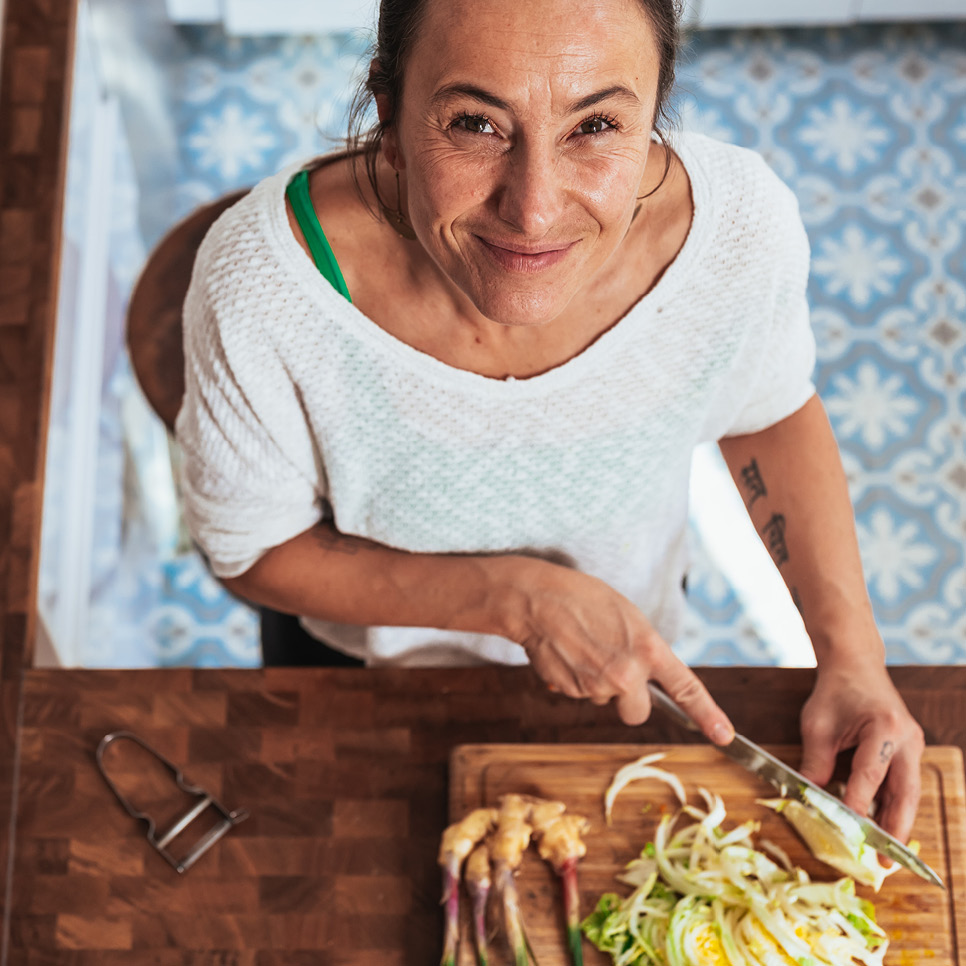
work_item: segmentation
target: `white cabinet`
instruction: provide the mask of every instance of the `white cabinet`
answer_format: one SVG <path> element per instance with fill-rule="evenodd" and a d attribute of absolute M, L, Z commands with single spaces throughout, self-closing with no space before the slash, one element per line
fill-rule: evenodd
<path fill-rule="evenodd" d="M 264 0 L 165 0 L 168 18 L 176 23 L 223 23 L 226 33 L 231 36 L 271 34 L 312 34 L 371 28 L 375 21 L 376 7 L 375 0 L 273 0 L 269 3 Z"/>
<path fill-rule="evenodd" d="M 174 23 L 183 24 L 217 23 L 222 17 L 222 7 L 221 0 L 166 0 L 165 6 L 168 18 Z"/>
<path fill-rule="evenodd" d="M 784 0 L 776 5 L 775 0 L 700 0 L 698 21 L 700 26 L 706 28 L 745 26 L 770 26 L 848 23 L 855 19 L 853 8 L 857 0 L 807 0 Z"/>
<path fill-rule="evenodd" d="M 923 0 L 919 3 L 912 3 L 908 0 L 861 0 L 859 15 L 862 20 L 899 20 L 966 19 L 966 0 Z"/>
<path fill-rule="evenodd" d="M 225 31 L 230 35 L 287 34 L 311 34 L 364 29 L 374 26 L 376 13 L 374 3 L 369 0 L 272 0 L 271 4 L 263 0 L 222 0 Z"/>
<path fill-rule="evenodd" d="M 966 0 L 810 0 L 685 0 L 683 20 L 686 25 L 707 28 L 849 24 L 864 21 L 966 19 Z M 295 33 L 306 34 L 370 28 L 374 25 L 377 5 L 375 0 L 251 0 L 165 0 L 168 16 L 175 23 L 222 23 L 228 35 L 246 35 Z"/>
<path fill-rule="evenodd" d="M 78 6 L 74 68 L 72 79 L 68 153 L 57 314 L 45 470 L 38 603 L 42 632 L 57 663 L 73 667 L 81 663 L 83 646 L 88 633 L 93 582 L 99 431 L 107 329 L 122 330 L 117 299 L 112 302 L 110 242 L 117 148 L 121 135 L 119 102 L 101 86 L 89 7 L 84 1 Z"/>
<path fill-rule="evenodd" d="M 847 24 L 865 21 L 966 19 L 966 0 L 865 0 L 782 0 L 781 4 L 773 0 L 693 0 L 697 25 L 704 28 L 765 26 L 824 25 Z"/>

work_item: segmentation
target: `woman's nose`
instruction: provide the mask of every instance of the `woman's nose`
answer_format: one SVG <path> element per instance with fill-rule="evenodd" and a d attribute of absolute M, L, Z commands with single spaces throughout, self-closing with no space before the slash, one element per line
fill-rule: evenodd
<path fill-rule="evenodd" d="M 525 236 L 536 239 L 543 237 L 557 221 L 563 209 L 565 192 L 559 160 L 552 149 L 525 143 L 516 146 L 510 153 L 499 201 L 499 214 L 504 221 Z"/>

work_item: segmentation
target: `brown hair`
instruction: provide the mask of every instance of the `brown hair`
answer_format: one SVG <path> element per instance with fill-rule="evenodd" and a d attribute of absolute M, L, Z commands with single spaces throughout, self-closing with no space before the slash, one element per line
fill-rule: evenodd
<path fill-rule="evenodd" d="M 380 0 L 376 38 L 371 53 L 371 64 L 368 76 L 359 86 L 350 106 L 348 144 L 356 159 L 364 162 L 366 174 L 379 207 L 384 210 L 391 209 L 380 195 L 377 177 L 377 163 L 384 134 L 394 123 L 401 96 L 406 60 L 414 45 L 426 6 L 426 0 Z M 660 60 L 654 127 L 655 133 L 664 146 L 669 148 L 663 127 L 672 123 L 669 101 L 674 82 L 675 66 L 679 42 L 679 24 L 682 0 L 637 0 L 653 29 Z M 390 111 L 389 118 L 367 126 L 367 115 L 377 95 L 385 95 Z M 649 195 L 662 185 L 670 168 L 670 150 L 666 150 L 665 175 Z M 354 175 L 361 194 L 357 165 L 353 165 Z"/>

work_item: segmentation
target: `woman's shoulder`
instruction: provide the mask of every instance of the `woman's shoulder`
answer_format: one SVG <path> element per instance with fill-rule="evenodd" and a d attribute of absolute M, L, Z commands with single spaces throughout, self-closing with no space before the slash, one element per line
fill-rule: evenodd
<path fill-rule="evenodd" d="M 280 266 L 290 260 L 292 252 L 286 249 L 278 229 L 280 220 L 284 223 L 284 187 L 301 165 L 294 164 L 261 180 L 230 206 L 213 222 L 200 245 L 195 263 L 193 282 L 205 282 L 207 287 L 241 283 L 245 279 L 264 272 L 277 272 Z"/>
<path fill-rule="evenodd" d="M 342 154 L 325 160 L 310 171 L 310 196 L 314 212 L 355 302 L 357 295 L 366 291 L 398 266 L 398 236 L 379 212 L 379 206 L 370 185 L 364 161 L 359 155 Z M 289 204 L 287 211 L 290 230 L 306 254 L 311 258 L 308 245 Z"/>
<path fill-rule="evenodd" d="M 312 202 L 327 238 L 337 256 L 349 246 L 364 246 L 376 220 L 366 209 L 351 182 L 351 166 L 343 153 L 293 163 L 263 179 L 221 214 L 210 227 L 198 250 L 192 282 L 210 298 L 225 292 L 246 299 L 268 297 L 274 289 L 284 286 L 291 297 L 305 290 L 320 288 L 313 284 L 317 271 L 285 191 L 293 178 L 303 169 L 309 172 Z"/>
<path fill-rule="evenodd" d="M 796 195 L 772 168 L 761 154 L 751 149 L 728 143 L 700 134 L 692 133 L 683 136 L 678 149 L 690 176 L 698 210 L 704 208 L 701 231 L 711 242 L 707 249 L 718 254 L 729 252 L 733 255 L 737 247 L 744 252 L 741 261 L 758 264 L 770 261 L 781 261 L 786 255 L 797 259 L 808 256 L 805 231 Z"/>
<path fill-rule="evenodd" d="M 792 190 L 771 166 L 763 155 L 754 149 L 734 144 L 696 132 L 686 132 L 680 135 L 677 146 L 694 178 L 697 172 L 706 182 L 706 188 L 722 206 L 733 211 L 777 208 L 784 214 L 793 211 L 797 213 L 797 200 Z"/>
<path fill-rule="evenodd" d="M 291 344 L 292 332 L 306 333 L 334 319 L 345 302 L 339 294 L 316 282 L 317 269 L 297 245 L 286 216 L 286 186 L 305 164 L 295 163 L 262 180 L 218 217 L 209 229 L 197 252 L 182 317 L 186 339 L 214 340 L 224 344 L 258 345 L 273 349 Z"/>

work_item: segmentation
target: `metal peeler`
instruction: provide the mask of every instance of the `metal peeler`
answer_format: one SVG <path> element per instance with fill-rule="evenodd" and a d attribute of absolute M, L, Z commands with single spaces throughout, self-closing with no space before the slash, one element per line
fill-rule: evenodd
<path fill-rule="evenodd" d="M 99 743 L 96 753 L 97 766 L 108 785 L 131 817 L 147 822 L 147 840 L 180 874 L 186 871 L 219 839 L 234 826 L 249 816 L 247 809 L 229 811 L 200 787 L 187 783 L 184 779 L 182 771 L 136 734 L 126 731 L 117 731 L 105 735 Z M 106 771 L 103 762 L 104 753 L 110 744 L 123 739 L 133 741 L 162 763 L 173 774 L 175 783 L 180 790 L 200 800 L 192 806 L 162 834 L 157 835 L 154 819 L 146 814 L 135 809 L 121 793 Z M 167 847 L 193 821 L 210 808 L 221 814 L 221 820 L 204 834 L 187 854 L 178 859 Z"/>

